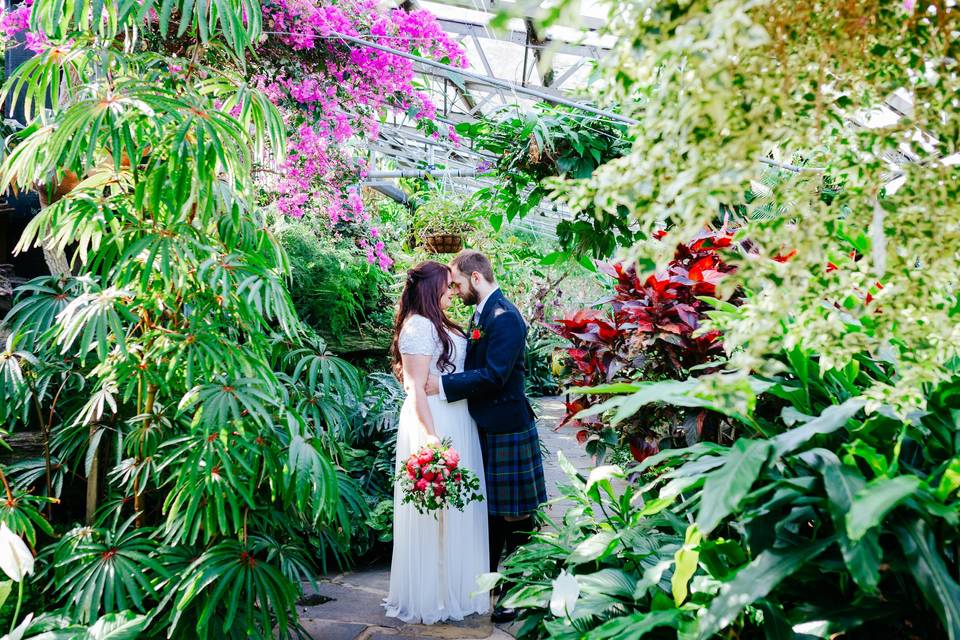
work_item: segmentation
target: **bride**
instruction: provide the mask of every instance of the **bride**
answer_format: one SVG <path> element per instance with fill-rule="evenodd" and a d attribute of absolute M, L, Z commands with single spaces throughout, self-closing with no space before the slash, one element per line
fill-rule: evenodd
<path fill-rule="evenodd" d="M 460 456 L 460 464 L 474 472 L 485 487 L 482 457 L 476 424 L 469 414 L 466 400 L 450 403 L 424 393 L 428 376 L 463 371 L 467 343 L 465 335 L 444 313 L 451 303 L 451 276 L 448 266 L 426 260 L 409 271 L 397 314 L 391 353 L 395 369 L 401 377 L 407 395 L 401 411 L 398 429 L 396 463 L 398 470 L 411 453 L 426 445 L 448 439 Z M 389 594 L 385 601 L 386 615 L 412 623 L 432 624 L 447 619 L 460 620 L 469 615 L 487 613 L 490 602 L 487 592 L 478 593 L 477 577 L 489 570 L 488 529 L 486 502 L 472 502 L 462 510 L 448 509 L 436 514 L 419 514 L 412 504 L 402 504 L 399 489 L 394 490 L 393 552 Z"/>

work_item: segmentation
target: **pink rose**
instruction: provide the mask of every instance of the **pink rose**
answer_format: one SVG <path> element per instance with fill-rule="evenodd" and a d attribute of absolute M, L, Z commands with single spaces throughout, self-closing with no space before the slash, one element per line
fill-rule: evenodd
<path fill-rule="evenodd" d="M 420 469 L 419 464 L 414 460 L 407 462 L 406 467 L 408 474 L 411 478 L 416 478 Z"/>
<path fill-rule="evenodd" d="M 434 452 L 430 449 L 424 448 L 426 449 L 421 450 L 417 456 L 420 464 L 424 465 L 428 464 L 433 461 L 434 456 Z"/>
<path fill-rule="evenodd" d="M 459 455 L 456 451 L 452 450 L 447 450 L 443 455 L 446 465 L 448 469 L 452 470 L 456 469 L 459 463 L 460 459 Z"/>
<path fill-rule="evenodd" d="M 434 483 L 433 487 L 433 491 L 434 495 L 438 497 L 443 495 L 445 492 L 445 488 L 443 484 Z"/>
<path fill-rule="evenodd" d="M 429 483 L 425 479 L 420 479 L 415 482 L 414 486 L 414 490 L 418 492 L 424 492 L 427 488 Z"/>
<path fill-rule="evenodd" d="M 433 471 L 427 471 L 423 473 L 423 477 L 426 481 L 430 482 L 434 481 L 436 477 L 436 473 Z"/>

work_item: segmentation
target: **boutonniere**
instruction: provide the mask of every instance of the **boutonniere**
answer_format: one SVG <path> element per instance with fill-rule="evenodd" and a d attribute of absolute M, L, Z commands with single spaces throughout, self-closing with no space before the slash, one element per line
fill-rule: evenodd
<path fill-rule="evenodd" d="M 483 336 L 482 330 L 478 327 L 474 327 L 471 331 L 469 337 L 470 341 L 479 341 Z"/>

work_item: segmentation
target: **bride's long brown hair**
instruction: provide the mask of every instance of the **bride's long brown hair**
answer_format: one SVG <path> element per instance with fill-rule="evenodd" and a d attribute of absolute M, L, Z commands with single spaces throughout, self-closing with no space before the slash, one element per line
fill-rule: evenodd
<path fill-rule="evenodd" d="M 395 319 L 393 337 L 390 351 L 395 375 L 402 380 L 402 366 L 399 348 L 399 337 L 404 323 L 408 317 L 415 314 L 426 317 L 433 325 L 440 340 L 442 348 L 437 367 L 442 371 L 452 371 L 456 368 L 452 361 L 454 349 L 453 342 L 447 328 L 460 335 L 464 335 L 462 330 L 448 318 L 440 307 L 440 301 L 448 286 L 450 269 L 446 265 L 433 261 L 424 261 L 408 271 L 404 288 L 400 298 L 397 314 Z"/>

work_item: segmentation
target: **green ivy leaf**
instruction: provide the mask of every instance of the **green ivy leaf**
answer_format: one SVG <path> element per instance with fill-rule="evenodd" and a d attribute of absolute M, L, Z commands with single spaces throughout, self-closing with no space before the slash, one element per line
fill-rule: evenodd
<path fill-rule="evenodd" d="M 791 547 L 787 549 L 773 549 L 762 552 L 748 565 L 739 571 L 731 581 L 724 583 L 706 611 L 700 617 L 698 639 L 705 640 L 730 624 L 744 608 L 768 594 L 783 580 L 791 575 L 806 563 L 814 559 L 835 541 L 827 539 L 811 544 Z"/>

